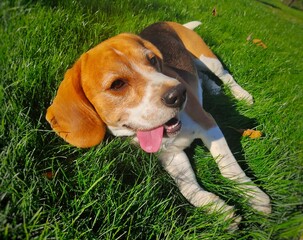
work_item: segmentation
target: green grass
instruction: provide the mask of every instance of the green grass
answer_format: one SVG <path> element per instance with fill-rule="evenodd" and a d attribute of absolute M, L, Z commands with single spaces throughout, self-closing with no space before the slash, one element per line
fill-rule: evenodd
<path fill-rule="evenodd" d="M 0 3 L 1 24 L 0 31 L 0 74 L 1 128 L 0 202 L 0 239 L 255 239 L 300 239 L 303 227 L 303 170 L 303 136 L 303 54 L 302 50 L 303 34 L 303 12 L 288 7 L 277 0 L 255 1 L 249 0 L 233 1 L 201 1 L 189 0 L 180 2 L 171 0 L 151 1 L 70 1 L 11 1 L 5 0 Z M 65 72 L 81 54 L 103 40 L 122 32 L 138 32 L 149 24 L 163 20 L 170 20 L 182 23 L 193 20 L 200 20 L 204 24 L 196 30 L 226 65 L 240 84 L 253 94 L 256 103 L 251 107 L 235 101 L 226 89 L 226 95 L 216 97 L 205 94 L 206 108 L 216 117 L 235 155 L 247 173 L 272 199 L 273 212 L 268 218 L 254 212 L 243 199 L 238 197 L 239 191 L 233 183 L 221 177 L 217 168 L 209 153 L 198 143 L 190 149 L 199 181 L 206 189 L 219 195 L 236 208 L 243 219 L 239 230 L 233 233 L 227 231 L 228 225 L 219 214 L 206 215 L 203 209 L 194 208 L 182 197 L 174 183 L 157 162 L 156 156 L 146 154 L 130 145 L 128 140 L 109 138 L 99 146 L 86 150 L 76 149 L 66 144 L 53 133 L 44 117 L 48 107 Z M 232 128 L 255 128 L 265 133 L 262 138 L 253 140 L 239 136 Z M 251 33 L 254 38 L 260 38 L 269 48 L 264 49 L 245 40 Z M 211 13 L 215 6 L 218 14 L 215 18 Z M 53 173 L 52 179 L 48 179 L 44 173 Z"/>

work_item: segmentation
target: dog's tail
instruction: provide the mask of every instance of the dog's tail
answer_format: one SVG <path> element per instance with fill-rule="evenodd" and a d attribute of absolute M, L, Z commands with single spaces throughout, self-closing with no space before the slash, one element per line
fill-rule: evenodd
<path fill-rule="evenodd" d="M 189 22 L 182 25 L 187 28 L 192 30 L 196 28 L 197 27 L 202 24 L 200 21 L 193 21 Z"/>

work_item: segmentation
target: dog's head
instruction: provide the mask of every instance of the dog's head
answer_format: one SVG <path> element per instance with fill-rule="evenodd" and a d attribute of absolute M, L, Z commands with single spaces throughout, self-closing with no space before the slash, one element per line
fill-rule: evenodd
<path fill-rule="evenodd" d="M 52 104 L 48 109 L 46 117 L 56 133 L 69 143 L 78 147 L 90 147 L 98 144 L 103 140 L 107 127 L 114 135 L 121 136 L 137 135 L 141 147 L 148 152 L 158 151 L 163 135 L 174 136 L 180 129 L 180 123 L 176 117 L 183 106 L 186 99 L 185 87 L 177 80 L 162 73 L 162 55 L 155 46 L 139 37 L 131 34 L 121 34 L 103 42 L 81 56 L 71 69 L 67 71 Z"/>

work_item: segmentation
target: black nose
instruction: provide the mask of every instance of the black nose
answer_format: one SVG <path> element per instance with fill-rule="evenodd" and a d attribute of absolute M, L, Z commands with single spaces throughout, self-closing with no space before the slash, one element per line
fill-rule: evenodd
<path fill-rule="evenodd" d="M 162 98 L 163 103 L 168 107 L 174 108 L 178 107 L 182 107 L 182 106 L 186 99 L 186 89 L 184 85 L 182 84 L 180 84 L 172 88 L 163 95 Z"/>

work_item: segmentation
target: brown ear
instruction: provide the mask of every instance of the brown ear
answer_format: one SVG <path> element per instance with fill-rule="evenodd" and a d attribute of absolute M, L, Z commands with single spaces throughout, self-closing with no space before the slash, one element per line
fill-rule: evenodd
<path fill-rule="evenodd" d="M 75 146 L 83 148 L 90 147 L 98 144 L 103 140 L 106 130 L 106 126 L 97 113 L 92 105 L 87 98 L 81 86 L 81 64 L 85 59 L 85 55 L 77 61 L 73 67 L 66 72 L 64 79 L 60 85 L 56 96 L 52 104 L 47 110 L 46 119 L 57 134 L 69 143 Z"/>

